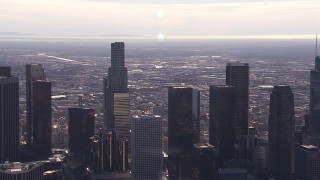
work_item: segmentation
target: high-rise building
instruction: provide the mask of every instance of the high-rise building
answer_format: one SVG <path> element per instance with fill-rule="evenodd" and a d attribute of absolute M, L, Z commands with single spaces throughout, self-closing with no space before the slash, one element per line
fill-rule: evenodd
<path fill-rule="evenodd" d="M 169 177 L 172 179 L 180 179 L 178 178 L 186 179 L 191 177 L 192 173 L 192 155 L 193 147 L 195 143 L 199 143 L 200 135 L 199 127 L 200 101 L 200 94 L 198 90 L 191 88 L 168 87 L 168 163 Z"/>
<path fill-rule="evenodd" d="M 320 133 L 320 56 L 317 56 L 315 59 L 315 69 L 311 70 L 310 73 L 310 98 L 309 119 L 310 117 L 309 122 L 308 128 L 309 127 L 311 131 L 313 136 L 317 136 L 318 137 Z"/>
<path fill-rule="evenodd" d="M 320 151 L 318 147 L 311 145 L 301 145 L 296 147 L 295 151 L 296 163 L 295 162 L 296 175 L 298 178 L 305 179 L 320 179 Z"/>
<path fill-rule="evenodd" d="M 257 137 L 255 141 L 257 142 L 254 144 L 253 151 L 252 161 L 253 173 L 256 177 L 261 178 L 266 177 L 268 170 L 268 142 L 267 137 Z"/>
<path fill-rule="evenodd" d="M 105 115 L 104 126 L 105 129 L 115 129 L 116 133 L 119 138 L 123 138 L 130 139 L 130 132 L 129 109 L 129 91 L 127 85 L 128 81 L 127 76 L 127 69 L 125 66 L 125 55 L 124 46 L 125 46 L 123 42 L 116 42 L 111 44 L 111 66 L 108 71 L 108 76 L 104 80 L 104 111 Z"/>
<path fill-rule="evenodd" d="M 295 123 L 294 100 L 294 96 L 290 87 L 290 86 L 279 85 L 274 87 L 270 96 L 270 102 L 268 130 L 268 135 L 270 159 L 270 169 L 271 175 L 277 179 L 285 179 L 292 173 L 294 173 L 294 131 Z"/>
<path fill-rule="evenodd" d="M 7 77 L 11 76 L 11 67 L 9 66 L 1 66 L 0 69 L 0 76 L 3 77 Z"/>
<path fill-rule="evenodd" d="M 237 129 L 241 132 L 236 132 L 236 134 L 247 135 L 248 133 L 248 125 L 249 95 L 249 64 L 247 63 L 228 63 L 226 66 L 226 85 L 233 86 L 235 87 L 235 122 Z"/>
<path fill-rule="evenodd" d="M 51 82 L 47 81 L 44 70 L 40 64 L 27 64 L 26 67 L 26 91 L 27 127 L 27 145 L 30 151 L 35 155 L 40 158 L 45 158 L 51 155 L 51 145 L 52 139 L 51 135 L 52 125 L 51 96 Z"/>
<path fill-rule="evenodd" d="M 82 154 L 86 154 L 86 153 L 91 151 L 91 137 L 94 136 L 94 109 L 84 108 L 69 108 L 69 142 L 69 149 L 72 155 L 73 153 Z"/>
<path fill-rule="evenodd" d="M 159 117 L 155 116 L 140 116 L 142 117 L 135 116 L 131 122 L 131 152 L 132 162 L 131 166 L 132 178 L 134 180 L 150 180 L 148 179 L 161 180 L 162 178 L 163 159 L 162 148 L 162 121 Z"/>
<path fill-rule="evenodd" d="M 0 67 L 0 163 L 4 163 L 6 161 L 11 161 L 11 162 L 19 160 L 19 79 L 16 77 L 12 77 L 10 67 Z"/>
<path fill-rule="evenodd" d="M 216 170 L 215 163 L 215 148 L 213 145 L 205 143 L 198 143 L 194 144 L 194 166 L 197 168 L 198 172 L 198 177 L 201 179 L 214 179 L 215 171 Z"/>
<path fill-rule="evenodd" d="M 210 117 L 209 124 L 209 143 L 215 146 L 218 156 L 221 161 L 218 165 L 220 168 L 222 162 L 226 160 L 235 158 L 235 87 L 226 85 L 222 86 L 210 86 L 209 117 Z"/>

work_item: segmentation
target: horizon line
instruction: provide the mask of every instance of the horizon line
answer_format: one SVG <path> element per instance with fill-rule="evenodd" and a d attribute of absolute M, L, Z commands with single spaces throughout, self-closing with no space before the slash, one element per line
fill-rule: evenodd
<path fill-rule="evenodd" d="M 193 35 L 166 35 L 162 34 L 154 35 L 135 35 L 125 34 L 103 35 L 46 35 L 27 33 L 15 34 L 9 35 L 11 34 L 6 34 L 2 35 L 0 31 L 0 40 L 8 39 L 15 39 L 19 38 L 23 40 L 32 39 L 70 39 L 68 40 L 77 39 L 85 39 L 98 40 L 106 38 L 111 39 L 119 39 L 119 38 L 131 40 L 156 40 L 160 41 L 171 40 L 203 40 L 226 39 L 262 39 L 287 40 L 302 39 L 300 40 L 307 39 L 314 39 L 316 34 L 289 34 L 285 35 L 281 34 L 275 35 L 207 35 L 203 36 Z M 16 33 L 15 31 L 11 33 Z"/>

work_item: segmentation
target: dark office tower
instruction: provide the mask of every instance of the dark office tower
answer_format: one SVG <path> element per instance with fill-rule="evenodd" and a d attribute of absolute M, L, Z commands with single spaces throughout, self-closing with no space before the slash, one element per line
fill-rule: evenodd
<path fill-rule="evenodd" d="M 194 144 L 194 164 L 197 169 L 198 169 L 199 179 L 204 180 L 210 180 L 214 179 L 215 162 L 215 148 L 214 146 L 209 144 L 197 143 L 198 144 Z"/>
<path fill-rule="evenodd" d="M 7 66 L 1 66 L 0 69 L 0 77 L 10 77 L 11 75 L 11 67 Z"/>
<path fill-rule="evenodd" d="M 115 129 L 116 132 L 119 138 L 124 138 L 129 139 L 130 137 L 129 105 L 129 93 L 127 85 L 128 80 L 127 79 L 127 69 L 125 66 L 125 59 L 124 42 L 116 42 L 111 44 L 111 66 L 108 71 L 108 76 L 104 80 L 104 97 L 105 119 L 105 129 Z"/>
<path fill-rule="evenodd" d="M 279 86 L 274 86 L 274 87 L 270 96 L 269 122 L 268 124 L 269 128 L 268 137 L 269 142 L 270 164 L 270 170 L 271 174 L 276 180 L 281 179 L 286 179 L 290 173 L 293 173 L 294 169 L 294 133 L 295 121 L 294 114 L 295 116 L 294 107 L 294 96 L 290 87 L 281 85 Z"/>
<path fill-rule="evenodd" d="M 200 95 L 199 91 L 191 88 L 183 88 L 169 87 L 168 90 L 168 161 L 169 179 L 187 179 L 191 177 L 192 169 L 192 157 L 193 145 L 199 142 L 200 136 L 199 127 L 200 99 Z"/>
<path fill-rule="evenodd" d="M 0 163 L 4 163 L 6 161 L 14 162 L 19 160 L 18 156 L 19 152 L 19 85 L 19 81 L 17 77 L 11 77 L 11 74 L 7 67 L 0 67 Z"/>
<path fill-rule="evenodd" d="M 247 63 L 228 63 L 226 67 L 226 85 L 234 86 L 235 88 L 235 106 L 236 110 L 235 115 L 236 113 L 235 121 L 237 129 L 242 132 L 236 132 L 236 134 L 247 135 L 248 133 L 248 120 L 249 88 L 249 64 Z"/>
<path fill-rule="evenodd" d="M 296 175 L 298 178 L 305 179 L 315 179 L 319 180 L 320 178 L 320 151 L 318 147 L 311 145 L 299 145 L 301 146 L 296 146 L 295 150 L 296 168 Z"/>
<path fill-rule="evenodd" d="M 123 164 L 120 161 L 120 154 L 119 150 L 118 143 L 116 140 L 116 135 L 114 131 L 112 130 L 108 130 L 104 131 L 101 131 L 98 136 L 94 136 L 93 141 L 92 154 L 93 152 L 93 162 L 92 166 L 95 173 L 100 174 L 102 174 L 106 172 L 111 172 L 118 171 L 119 169 L 119 164 Z"/>
<path fill-rule="evenodd" d="M 310 121 L 309 127 L 312 129 L 310 129 L 313 134 L 311 135 L 318 137 L 320 133 L 320 58 L 318 55 L 315 59 L 315 69 L 311 70 L 310 73 L 310 119 L 309 123 Z"/>
<path fill-rule="evenodd" d="M 221 167 L 221 163 L 226 160 L 235 158 L 235 87 L 226 85 L 224 86 L 210 86 L 209 117 L 210 117 L 209 124 L 209 143 L 215 146 L 220 160 L 219 166 Z"/>
<path fill-rule="evenodd" d="M 162 148 L 162 119 L 156 116 L 135 116 L 131 122 L 131 153 L 132 161 L 131 168 L 132 180 L 147 180 L 151 179 L 156 180 L 161 180 L 162 178 L 163 159 Z"/>
<path fill-rule="evenodd" d="M 51 124 L 52 120 L 51 101 L 51 82 L 47 81 L 46 79 L 44 70 L 40 64 L 30 64 L 26 66 L 26 89 L 27 127 L 27 144 L 31 152 L 39 158 L 45 158 L 51 155 Z"/>
<path fill-rule="evenodd" d="M 94 134 L 94 109 L 84 108 L 69 108 L 69 130 L 68 128 L 69 134 L 69 147 L 70 153 L 75 154 L 84 154 L 91 151 L 91 142 L 90 138 L 95 135 Z"/>

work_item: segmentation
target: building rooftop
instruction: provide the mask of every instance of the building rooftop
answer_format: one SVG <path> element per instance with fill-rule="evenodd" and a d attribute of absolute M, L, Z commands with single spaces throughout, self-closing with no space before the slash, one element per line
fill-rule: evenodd
<path fill-rule="evenodd" d="M 315 146 L 311 145 L 300 145 L 300 149 L 301 148 L 308 151 L 319 151 L 319 148 Z"/>
<path fill-rule="evenodd" d="M 194 147 L 201 149 L 208 148 L 212 148 L 216 147 L 208 143 L 197 143 L 193 145 L 196 146 Z"/>
<path fill-rule="evenodd" d="M 227 66 L 249 66 L 249 64 L 247 63 L 237 62 L 233 62 L 231 63 L 227 63 Z"/>
<path fill-rule="evenodd" d="M 5 162 L 4 164 L 0 164 L 0 171 L 3 172 L 13 174 L 17 173 L 16 174 L 25 172 L 30 171 L 34 168 L 38 167 L 43 164 L 43 162 L 37 161 L 33 162 L 28 162 L 24 163 L 18 162 Z"/>

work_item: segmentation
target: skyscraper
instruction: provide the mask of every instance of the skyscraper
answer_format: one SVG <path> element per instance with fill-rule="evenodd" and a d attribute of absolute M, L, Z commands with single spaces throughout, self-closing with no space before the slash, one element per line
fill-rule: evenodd
<path fill-rule="evenodd" d="M 194 166 L 198 169 L 199 179 L 214 179 L 215 169 L 216 171 L 215 162 L 215 148 L 213 145 L 205 143 L 198 143 L 194 144 Z"/>
<path fill-rule="evenodd" d="M 315 59 L 315 69 L 311 70 L 310 73 L 310 107 L 309 111 L 310 115 L 310 119 L 308 127 L 309 127 L 313 134 L 311 135 L 316 136 L 318 136 L 320 133 L 320 58 L 318 55 Z"/>
<path fill-rule="evenodd" d="M 268 125 L 269 129 L 268 136 L 269 143 L 270 163 L 270 169 L 271 175 L 277 179 L 286 179 L 289 174 L 293 173 L 294 169 L 294 133 L 295 121 L 294 114 L 295 116 L 294 107 L 294 96 L 290 87 L 290 86 L 279 85 L 274 87 L 270 96 L 269 122 Z"/>
<path fill-rule="evenodd" d="M 84 108 L 69 108 L 69 149 L 71 153 L 86 153 L 91 151 L 91 142 L 90 138 L 94 135 L 94 109 Z"/>
<path fill-rule="evenodd" d="M 130 132 L 129 109 L 129 91 L 127 85 L 128 80 L 127 79 L 127 69 L 125 66 L 125 59 L 124 42 L 116 42 L 111 44 L 111 66 L 108 71 L 108 76 L 104 80 L 104 100 L 105 118 L 104 123 L 105 129 L 115 129 L 116 132 L 119 138 L 125 138 L 129 139 L 130 135 L 129 130 Z"/>
<path fill-rule="evenodd" d="M 10 67 L 0 67 L 0 163 L 3 163 L 8 160 L 12 162 L 19 160 L 19 103 L 19 81 L 17 77 L 12 77 Z"/>
<path fill-rule="evenodd" d="M 234 86 L 235 88 L 235 109 L 236 107 L 235 115 L 236 113 L 235 119 L 235 123 L 237 128 L 242 132 L 237 132 L 237 134 L 246 135 L 248 134 L 248 120 L 249 98 L 249 64 L 247 63 L 228 63 L 226 67 L 226 85 Z"/>
<path fill-rule="evenodd" d="M 311 145 L 300 145 L 295 148 L 296 155 L 295 153 L 296 161 L 295 166 L 297 178 L 298 177 L 302 179 L 320 179 L 320 151 L 318 147 Z"/>
<path fill-rule="evenodd" d="M 132 179 L 135 180 L 150 180 L 148 179 L 161 180 L 162 178 L 163 159 L 162 150 L 162 121 L 159 117 L 153 116 L 143 116 L 139 117 L 137 116 L 132 119 L 131 124 L 131 147 L 132 167 L 131 165 L 132 171 Z"/>
<path fill-rule="evenodd" d="M 224 86 L 210 86 L 209 117 L 210 117 L 209 122 L 209 143 L 215 146 L 218 154 L 218 156 L 221 161 L 218 165 L 220 168 L 222 162 L 226 160 L 235 158 L 235 87 L 226 85 Z"/>
<path fill-rule="evenodd" d="M 169 178 L 176 179 L 180 178 L 185 179 L 191 177 L 192 169 L 192 152 L 194 144 L 199 142 L 200 136 L 199 126 L 200 102 L 200 95 L 199 91 L 191 88 L 187 88 L 169 87 L 168 90 L 168 161 Z"/>
<path fill-rule="evenodd" d="M 0 69 L 0 76 L 5 77 L 7 77 L 11 76 L 11 67 L 9 66 L 1 66 Z"/>
<path fill-rule="evenodd" d="M 51 101 L 51 82 L 47 81 L 44 70 L 40 64 L 27 64 L 26 67 L 26 91 L 27 125 L 27 145 L 30 151 L 40 158 L 45 158 L 51 155 L 51 143 L 52 139 L 51 134 L 52 125 L 51 124 L 52 120 Z"/>

